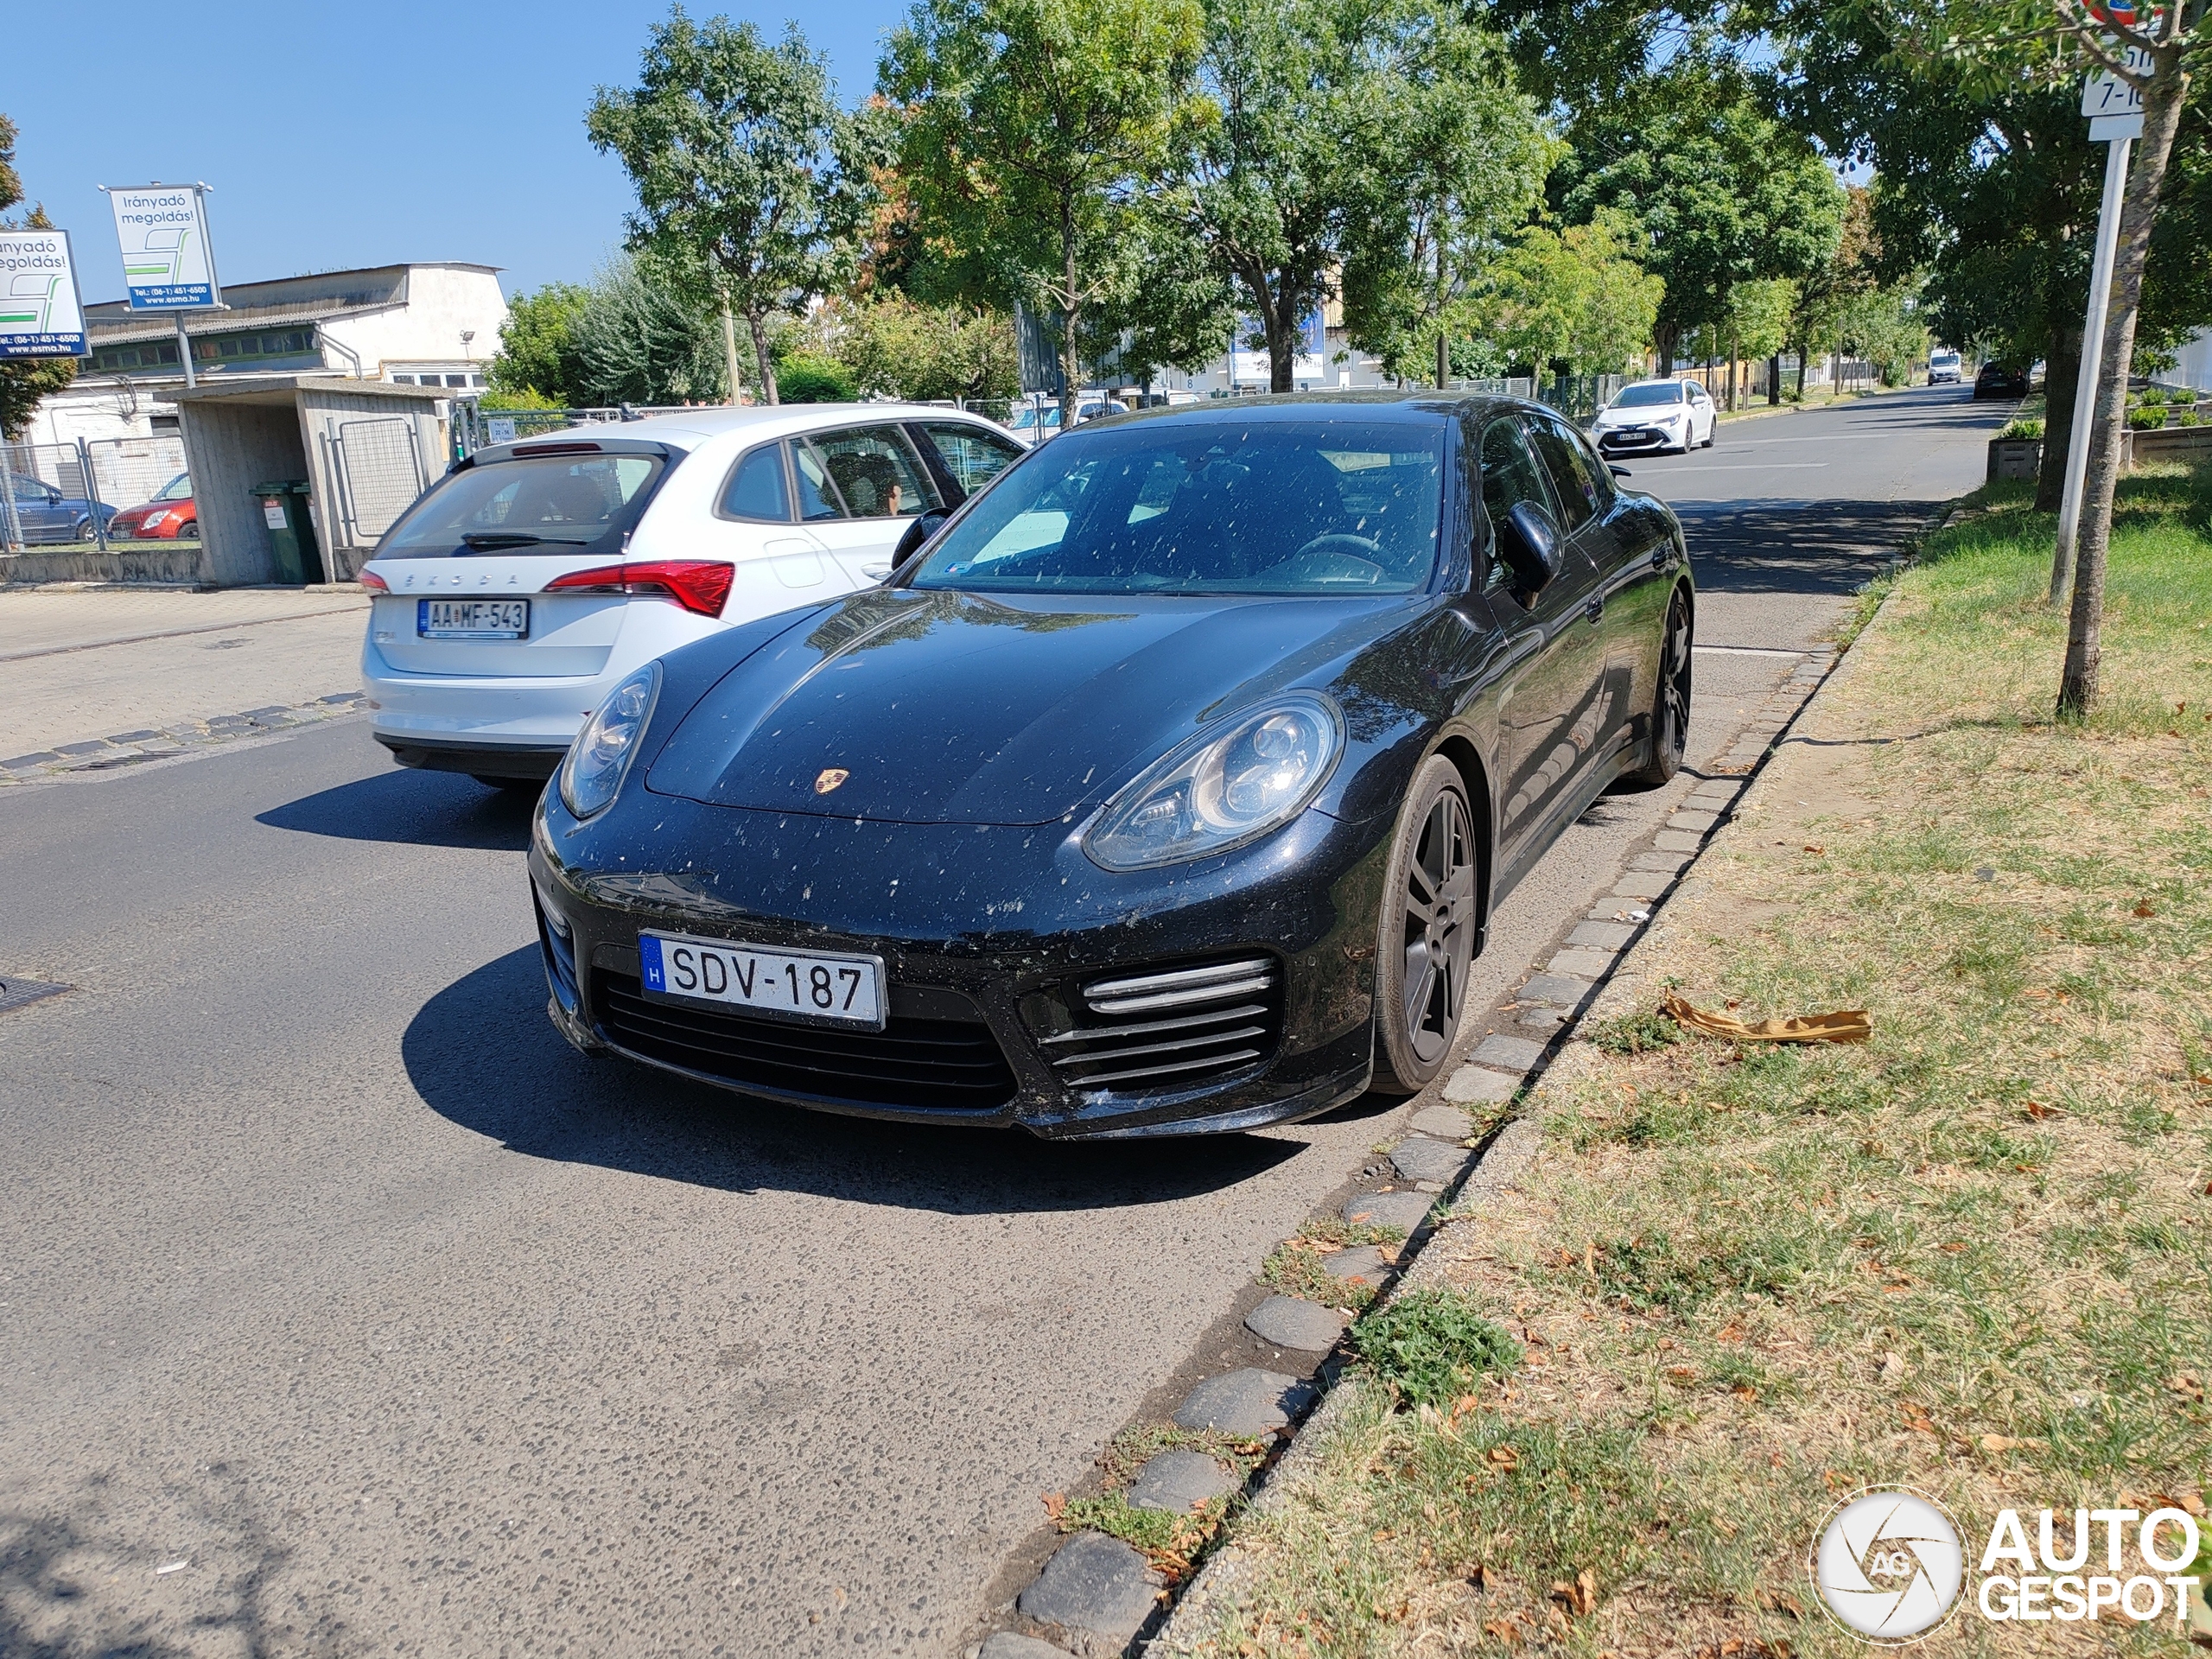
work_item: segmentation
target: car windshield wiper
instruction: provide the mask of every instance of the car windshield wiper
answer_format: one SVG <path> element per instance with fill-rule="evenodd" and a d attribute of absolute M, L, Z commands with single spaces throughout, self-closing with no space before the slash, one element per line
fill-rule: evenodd
<path fill-rule="evenodd" d="M 461 541 L 473 550 L 486 550 L 540 544 L 585 545 L 597 537 L 550 537 L 527 532 L 485 531 L 463 533 Z"/>

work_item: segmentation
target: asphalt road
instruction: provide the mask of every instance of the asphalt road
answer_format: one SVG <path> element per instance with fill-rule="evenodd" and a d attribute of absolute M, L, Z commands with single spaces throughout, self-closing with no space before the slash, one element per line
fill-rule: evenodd
<path fill-rule="evenodd" d="M 1069 1486 L 1230 1303 L 1273 1244 L 1355 1169 L 1399 1109 L 1364 1103 L 1308 1126 L 1205 1141 L 1078 1147 L 791 1114 L 575 1056 L 550 1030 L 522 876 L 524 810 L 464 779 L 397 772 L 349 719 L 194 758 L 0 792 L 0 969 L 77 987 L 0 1020 L 0 1654 L 950 1654 L 975 1635 L 992 1586 L 1043 1521 L 1039 1494 Z M 1712 753 L 1931 505 L 1980 481 L 1983 442 L 2001 416 L 1948 390 L 1725 426 L 1714 451 L 1636 464 L 1637 482 L 1681 504 L 1704 591 L 1695 754 Z M 1668 792 L 1608 800 L 1573 830 L 1501 914 L 1476 995 L 1505 991 L 1672 802 Z"/>

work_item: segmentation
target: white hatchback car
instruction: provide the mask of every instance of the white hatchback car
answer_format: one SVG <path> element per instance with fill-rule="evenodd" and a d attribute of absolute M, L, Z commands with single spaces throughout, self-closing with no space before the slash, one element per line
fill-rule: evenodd
<path fill-rule="evenodd" d="M 900 547 L 918 545 L 935 523 L 1026 451 L 1003 428 L 953 410 L 913 405 L 812 404 L 777 408 L 706 409 L 631 423 L 575 428 L 477 451 L 431 486 L 385 535 L 359 577 L 372 596 L 362 670 L 376 737 L 402 765 L 466 772 L 491 785 L 533 787 L 553 772 L 582 723 L 623 679 L 645 662 L 728 626 L 840 596 L 888 575 Z"/>
<path fill-rule="evenodd" d="M 1717 408 L 1704 386 L 1694 381 L 1661 379 L 1628 384 L 1596 416 L 1591 429 L 1606 456 L 1674 449 L 1686 454 L 1696 446 L 1712 447 L 1717 426 Z"/>

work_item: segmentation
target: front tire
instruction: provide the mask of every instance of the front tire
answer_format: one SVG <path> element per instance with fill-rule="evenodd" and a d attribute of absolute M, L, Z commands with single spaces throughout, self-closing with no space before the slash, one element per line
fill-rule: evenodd
<path fill-rule="evenodd" d="M 1693 625 L 1688 594 L 1678 588 L 1670 600 L 1662 643 L 1659 679 L 1650 722 L 1651 749 L 1646 764 L 1625 776 L 1628 782 L 1644 787 L 1657 787 L 1669 782 L 1678 773 L 1684 760 L 1693 687 Z"/>
<path fill-rule="evenodd" d="M 1478 936 L 1478 849 L 1472 816 L 1458 769 L 1442 757 L 1432 757 L 1415 776 L 1394 836 L 1380 919 L 1375 1012 L 1374 1089 L 1386 1093 L 1413 1094 L 1432 1081 L 1444 1067 L 1458 1033 Z"/>

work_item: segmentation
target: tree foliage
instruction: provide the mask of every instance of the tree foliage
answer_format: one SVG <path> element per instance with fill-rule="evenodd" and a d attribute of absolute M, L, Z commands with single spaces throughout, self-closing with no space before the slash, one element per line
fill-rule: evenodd
<path fill-rule="evenodd" d="M 870 111 L 850 116 L 838 107 L 823 56 L 810 49 L 795 23 L 772 46 L 753 23 L 719 17 L 695 24 L 678 4 L 652 32 L 634 90 L 599 89 L 585 124 L 594 146 L 619 155 L 638 192 L 639 208 L 629 219 L 631 246 L 655 250 L 671 269 L 699 271 L 717 300 L 744 318 L 752 340 L 760 388 L 771 404 L 777 399 L 770 336 L 772 318 L 797 311 L 845 281 L 868 216 L 880 124 Z"/>
<path fill-rule="evenodd" d="M 574 339 L 579 378 L 574 389 L 584 405 L 626 404 L 650 406 L 725 401 L 728 389 L 718 314 L 704 287 L 671 270 L 666 262 L 650 251 L 619 256 L 596 276 L 574 326 Z"/>
<path fill-rule="evenodd" d="M 1064 420 L 1071 421 L 1088 315 L 1124 292 L 1138 274 L 1125 257 L 1138 194 L 1164 167 L 1179 125 L 1190 118 L 1186 87 L 1202 35 L 1198 0 L 919 0 L 892 37 L 879 73 L 880 87 L 899 114 L 899 163 L 914 230 L 939 271 L 960 272 L 964 299 L 1026 304 L 1056 320 L 1062 358 Z"/>
<path fill-rule="evenodd" d="M 71 358 L 0 362 L 0 437 L 14 440 L 22 435 L 41 399 L 69 385 L 76 376 L 78 362 Z M 9 118 L 0 114 L 0 228 L 53 229 L 41 207 L 35 203 L 20 221 L 3 216 L 24 200 L 23 185 L 13 162 L 17 129 Z"/>
<path fill-rule="evenodd" d="M 1688 331 L 1726 322 L 1736 288 L 1747 282 L 1808 276 L 1829 258 L 1840 239 L 1845 190 L 1810 143 L 1761 112 L 1734 76 L 1701 71 L 1656 81 L 1614 108 L 1592 113 L 1571 135 L 1577 146 L 1554 177 L 1554 188 L 1568 219 L 1584 219 L 1607 207 L 1637 223 L 1643 238 L 1642 260 L 1666 285 L 1655 329 L 1660 354 L 1671 359 Z"/>
<path fill-rule="evenodd" d="M 1471 302 L 1480 368 L 1486 372 L 1560 369 L 1578 374 L 1619 372 L 1644 351 L 1662 297 L 1663 283 L 1632 257 L 1637 227 L 1608 210 L 1591 223 L 1557 230 L 1535 226 L 1493 264 L 1483 291 Z"/>
<path fill-rule="evenodd" d="M 552 407 L 573 407 L 582 402 L 582 368 L 576 342 L 576 326 L 589 299 L 589 289 L 579 284 L 551 282 L 534 293 L 519 293 L 511 301 L 499 334 L 499 348 L 490 366 L 491 386 L 506 393 L 531 392 L 550 401 Z"/>
<path fill-rule="evenodd" d="M 1019 391 L 1019 356 L 1012 321 L 1005 313 L 957 305 L 928 306 L 895 291 L 834 302 L 823 307 L 793 335 L 795 346 L 817 360 L 836 363 L 843 369 L 855 391 L 912 401 L 1011 397 Z"/>

